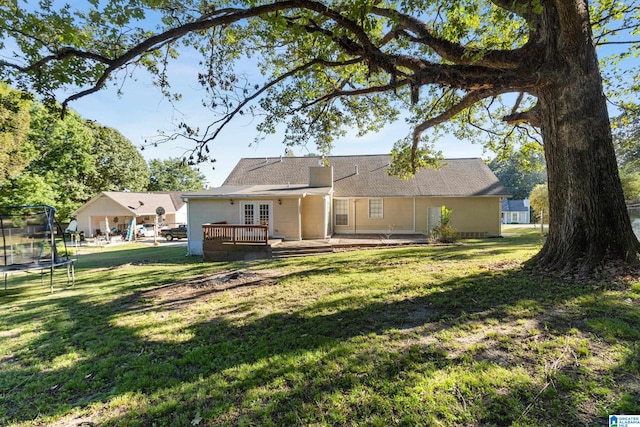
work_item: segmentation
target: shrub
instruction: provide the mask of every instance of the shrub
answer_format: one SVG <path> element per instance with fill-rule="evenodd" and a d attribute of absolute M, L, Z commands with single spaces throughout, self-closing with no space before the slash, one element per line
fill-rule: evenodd
<path fill-rule="evenodd" d="M 459 237 L 457 233 L 456 229 L 448 225 L 440 225 L 435 227 L 431 230 L 430 241 L 434 243 L 455 243 Z"/>
<path fill-rule="evenodd" d="M 440 225 L 432 228 L 430 234 L 430 241 L 433 243 L 455 243 L 459 237 L 457 233 L 456 229 L 449 225 L 452 212 L 452 210 L 447 208 L 443 205 L 441 209 L 441 221 Z"/>

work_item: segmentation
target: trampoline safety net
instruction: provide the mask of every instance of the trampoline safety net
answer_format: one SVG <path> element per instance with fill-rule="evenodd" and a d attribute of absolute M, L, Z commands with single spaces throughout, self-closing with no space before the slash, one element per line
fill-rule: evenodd
<path fill-rule="evenodd" d="M 73 278 L 73 263 L 68 253 L 64 233 L 55 218 L 55 208 L 45 205 L 35 205 L 31 206 L 0 206 L 0 228 L 2 235 L 2 248 L 0 266 L 0 270 L 5 276 L 5 290 L 7 286 L 7 277 L 10 273 L 22 271 L 39 270 L 43 272 L 48 269 L 51 273 L 50 281 L 52 290 L 54 269 L 61 266 L 67 266 L 68 281 Z"/>

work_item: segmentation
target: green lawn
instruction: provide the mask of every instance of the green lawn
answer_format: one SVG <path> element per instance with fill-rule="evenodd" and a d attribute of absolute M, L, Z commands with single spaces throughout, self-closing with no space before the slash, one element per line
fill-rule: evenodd
<path fill-rule="evenodd" d="M 533 228 L 523 228 L 503 239 L 469 240 L 455 246 L 429 246 L 345 252 L 322 256 L 239 263 L 205 263 L 184 255 L 184 247 L 123 245 L 80 255 L 76 271 L 76 287 L 64 289 L 67 275 L 58 272 L 53 295 L 36 274 L 10 277 L 8 291 L 0 290 L 0 425 L 23 426 L 111 425 L 116 426 L 314 426 L 337 425 L 360 426 L 581 426 L 607 425 L 608 414 L 640 414 L 640 280 L 630 277 L 607 283 L 572 284 L 532 277 L 521 271 L 521 262 L 539 250 L 542 240 Z"/>

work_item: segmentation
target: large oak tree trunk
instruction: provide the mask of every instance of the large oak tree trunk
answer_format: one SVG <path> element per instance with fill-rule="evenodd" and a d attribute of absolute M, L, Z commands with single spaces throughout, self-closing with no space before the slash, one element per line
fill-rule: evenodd
<path fill-rule="evenodd" d="M 574 5 L 565 10 L 553 11 L 545 16 L 543 25 L 547 35 L 546 57 L 552 79 L 538 91 L 538 111 L 544 146 L 548 175 L 550 214 L 549 236 L 542 250 L 531 262 L 534 266 L 547 270 L 588 275 L 605 260 L 621 260 L 635 263 L 640 246 L 632 230 L 619 178 L 606 104 L 595 49 L 592 40 L 585 1 L 577 0 L 571 2 L 559 1 Z M 567 12 L 577 12 L 572 16 L 567 17 Z"/>

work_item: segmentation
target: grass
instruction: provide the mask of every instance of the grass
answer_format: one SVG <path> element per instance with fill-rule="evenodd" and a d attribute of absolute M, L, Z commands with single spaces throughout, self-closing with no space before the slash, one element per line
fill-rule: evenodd
<path fill-rule="evenodd" d="M 12 276 L 8 291 L 0 291 L 0 424 L 15 426 L 103 425 L 108 426 L 274 426 L 317 425 L 381 426 L 402 425 L 465 426 L 559 426 L 607 425 L 608 414 L 640 414 L 640 281 L 633 277 L 613 283 L 571 284 L 533 277 L 520 270 L 521 262 L 539 250 L 542 241 L 535 229 L 523 228 L 503 239 L 469 240 L 455 246 L 428 246 L 345 252 L 324 256 L 235 263 L 205 263 L 184 255 L 184 247 L 118 246 L 79 256 L 75 287 L 63 289 L 67 276 L 56 275 L 57 290 L 51 295 L 35 276 Z"/>

